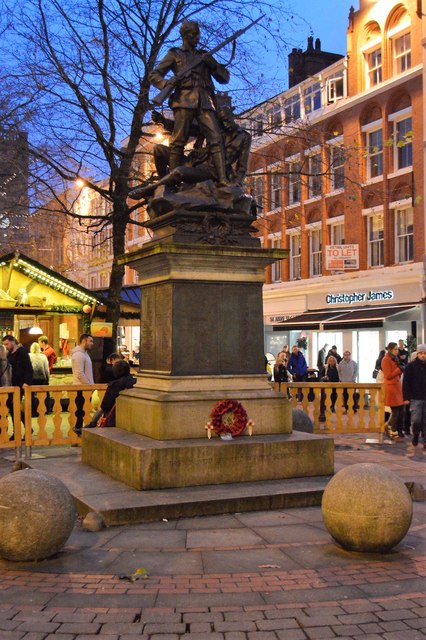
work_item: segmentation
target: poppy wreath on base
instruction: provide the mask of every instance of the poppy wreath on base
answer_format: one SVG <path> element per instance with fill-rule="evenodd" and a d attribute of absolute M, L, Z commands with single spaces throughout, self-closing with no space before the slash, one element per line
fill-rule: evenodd
<path fill-rule="evenodd" d="M 217 403 L 214 407 L 210 415 L 211 421 L 211 429 L 218 435 L 229 433 L 234 437 L 241 436 L 248 424 L 248 418 L 247 413 L 242 404 L 235 400 L 224 400 Z"/>

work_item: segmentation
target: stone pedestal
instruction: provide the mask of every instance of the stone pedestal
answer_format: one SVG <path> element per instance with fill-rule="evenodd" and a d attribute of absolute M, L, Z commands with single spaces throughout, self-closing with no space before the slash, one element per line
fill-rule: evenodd
<path fill-rule="evenodd" d="M 258 239 L 250 237 L 247 232 L 251 219 L 231 225 L 224 216 L 207 214 L 201 225 L 200 214 L 181 216 L 169 214 L 149 222 L 154 231 L 154 239 L 135 252 L 123 256 L 121 261 L 137 270 L 142 291 L 141 326 L 141 366 L 136 387 L 121 394 L 117 402 L 117 430 L 84 432 L 82 460 L 139 489 L 262 480 L 307 475 L 327 475 L 333 472 L 332 440 L 326 438 L 321 445 L 325 448 L 315 459 L 314 450 L 318 448 L 318 439 L 296 444 L 289 439 L 292 429 L 292 412 L 288 401 L 272 390 L 266 379 L 264 359 L 262 290 L 265 267 L 287 256 L 286 250 L 261 249 Z M 207 440 L 205 426 L 215 405 L 226 398 L 240 401 L 255 424 L 253 438 L 246 435 L 227 443 L 218 438 Z M 301 457 L 284 470 L 283 460 L 287 456 Z M 223 224 L 230 233 L 223 234 Z"/>

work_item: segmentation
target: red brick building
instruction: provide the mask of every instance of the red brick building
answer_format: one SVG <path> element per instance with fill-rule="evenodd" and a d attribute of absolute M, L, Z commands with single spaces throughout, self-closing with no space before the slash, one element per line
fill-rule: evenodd
<path fill-rule="evenodd" d="M 360 381 L 369 381 L 378 352 L 391 340 L 417 338 L 424 341 L 424 319 L 423 262 L 425 251 L 423 49 L 424 18 L 419 0 L 360 0 L 358 9 L 349 11 L 346 55 L 329 64 L 331 54 L 322 52 L 320 42 L 309 40 L 306 52 L 294 51 L 290 55 L 289 89 L 244 114 L 245 126 L 251 129 L 253 136 L 250 185 L 261 208 L 258 223 L 263 245 L 290 249 L 289 259 L 271 267 L 264 293 L 265 350 L 275 354 L 285 342 L 291 346 L 301 337 L 307 337 L 309 363 L 315 367 L 318 350 L 326 343 L 350 350 L 360 366 Z M 299 65 L 308 59 L 311 64 L 294 70 L 294 60 Z M 306 75 L 312 72 L 312 57 L 316 55 L 315 75 Z"/>

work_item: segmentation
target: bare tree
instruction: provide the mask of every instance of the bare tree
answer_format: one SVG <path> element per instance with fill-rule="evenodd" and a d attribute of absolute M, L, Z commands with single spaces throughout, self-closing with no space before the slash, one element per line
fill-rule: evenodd
<path fill-rule="evenodd" d="M 125 231 L 137 204 L 128 205 L 127 194 L 134 177 L 134 157 L 151 109 L 148 76 L 165 50 L 179 41 L 178 26 L 185 19 L 197 19 L 202 26 L 203 44 L 207 49 L 263 13 L 263 20 L 243 37 L 243 42 L 238 44 L 232 70 L 233 81 L 230 87 L 235 100 L 243 109 L 259 99 L 259 85 L 271 96 L 271 84 L 267 85 L 260 70 L 266 54 L 285 57 L 286 36 L 291 30 L 286 23 L 296 18 L 284 10 L 280 0 L 129 0 L 17 0 L 4 0 L 8 13 L 8 27 L 1 46 L 9 81 L 32 97 L 31 101 L 16 112 L 22 118 L 31 111 L 29 142 L 32 205 L 37 209 L 55 201 L 58 213 L 74 215 L 68 198 L 62 196 L 79 177 L 84 179 L 85 187 L 95 191 L 108 202 L 108 213 L 91 219 L 90 224 L 99 230 L 107 223 L 112 228 L 113 262 L 110 281 L 110 304 L 107 319 L 117 325 L 119 314 L 119 298 L 125 268 L 116 261 L 125 251 Z M 221 51 L 221 62 L 228 62 L 233 53 L 231 45 Z"/>

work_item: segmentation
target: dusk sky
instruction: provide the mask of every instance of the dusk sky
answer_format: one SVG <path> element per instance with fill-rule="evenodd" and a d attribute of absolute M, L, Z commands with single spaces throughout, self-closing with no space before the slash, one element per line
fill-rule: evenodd
<path fill-rule="evenodd" d="M 289 4 L 300 17 L 307 22 L 306 28 L 301 25 L 300 30 L 301 47 L 305 49 L 306 39 L 309 34 L 309 28 L 312 29 L 314 38 L 320 38 L 321 42 L 321 48 L 326 51 L 344 54 L 346 53 L 346 31 L 348 23 L 348 18 L 350 6 L 353 5 L 356 11 L 359 7 L 359 0 L 291 0 Z M 297 34 L 293 34 L 294 39 Z"/>

